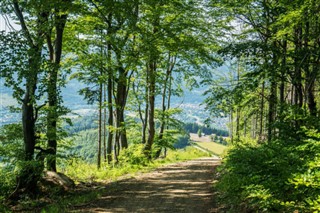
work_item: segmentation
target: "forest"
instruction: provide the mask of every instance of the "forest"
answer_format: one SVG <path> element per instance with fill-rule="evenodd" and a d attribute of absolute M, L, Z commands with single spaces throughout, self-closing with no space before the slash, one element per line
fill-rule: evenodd
<path fill-rule="evenodd" d="M 97 172 L 127 165 L 146 166 L 157 159 L 166 157 L 178 139 L 186 137 L 188 131 L 199 130 L 200 126 L 193 126 L 177 119 L 180 109 L 171 105 L 172 96 L 183 96 L 183 87 L 192 90 L 201 86 L 207 88 L 203 95 L 208 125 L 213 117 L 228 117 L 228 132 L 215 130 L 217 135 L 228 136 L 228 149 L 216 174 L 218 180 L 214 185 L 221 206 L 228 212 L 320 212 L 320 124 L 319 120 L 320 28 L 320 0 L 312 0 L 121 0 L 0 0 L 0 14 L 6 27 L 0 33 L 0 78 L 13 92 L 12 96 L 18 104 L 10 109 L 20 114 L 20 122 L 0 126 L 0 177 L 4 180 L 0 184 L 0 202 L 34 199 L 42 193 L 39 183 L 44 171 L 65 172 L 74 178 L 81 165 L 86 171 L 94 168 Z M 87 86 L 79 89 L 79 94 L 97 109 L 95 121 L 85 124 L 96 129 L 85 133 L 86 127 L 76 130 L 71 126 L 75 115 L 65 106 L 61 91 L 73 78 Z M 69 148 L 74 141 L 75 132 L 85 135 L 97 150 L 94 162 L 87 162 L 76 157 L 77 153 Z M 68 165 L 78 166 L 77 170 L 67 173 Z"/>

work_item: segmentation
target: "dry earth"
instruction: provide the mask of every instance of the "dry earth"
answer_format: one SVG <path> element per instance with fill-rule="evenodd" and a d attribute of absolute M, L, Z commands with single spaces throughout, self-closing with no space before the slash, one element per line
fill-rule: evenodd
<path fill-rule="evenodd" d="M 102 213 L 111 212 L 164 212 L 176 213 L 180 212 L 187 213 L 195 213 L 220 212 L 215 206 L 212 184 L 214 180 L 214 170 L 220 163 L 219 158 L 203 158 L 181 163 L 173 164 L 160 168 L 152 172 L 140 175 L 136 177 L 123 180 L 114 183 L 110 186 L 106 185 L 105 193 L 100 198 L 85 205 L 74 207 L 68 212 L 98 212 Z"/>
<path fill-rule="evenodd" d="M 200 142 L 212 142 L 212 141 L 209 135 L 204 136 L 200 137 L 199 138 L 198 134 L 192 133 L 190 133 L 190 137 L 191 141 Z"/>

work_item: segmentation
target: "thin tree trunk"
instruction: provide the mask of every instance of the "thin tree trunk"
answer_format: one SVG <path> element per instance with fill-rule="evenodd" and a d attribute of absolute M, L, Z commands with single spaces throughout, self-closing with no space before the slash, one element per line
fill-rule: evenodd
<path fill-rule="evenodd" d="M 283 117 L 285 101 L 285 78 L 287 71 L 287 59 L 286 61 L 287 53 L 287 41 L 286 38 L 283 42 L 283 51 L 282 62 L 281 69 L 282 67 L 281 74 L 281 81 L 279 90 L 280 96 L 279 105 L 280 103 L 279 117 L 280 121 L 283 121 Z"/>
<path fill-rule="evenodd" d="M 276 101 L 277 85 L 274 79 L 273 78 L 271 83 L 270 90 L 269 104 L 268 121 L 268 142 L 270 142 L 272 140 L 274 132 L 273 133 L 274 128 L 273 126 L 275 118 L 276 108 Z"/>
<path fill-rule="evenodd" d="M 300 26 L 296 28 L 295 33 L 295 59 L 294 57 L 295 70 L 293 79 L 295 87 L 295 105 L 299 106 L 301 109 L 303 105 L 303 95 L 302 82 L 301 63 L 301 54 L 302 42 L 301 38 L 302 34 L 302 30 L 301 26 Z"/>
<path fill-rule="evenodd" d="M 104 162 L 107 162 L 107 142 L 106 144 L 107 137 L 107 133 L 106 129 L 107 123 L 107 106 L 106 108 L 107 101 L 107 97 L 106 92 L 107 94 L 106 88 L 107 90 L 106 85 L 106 83 L 104 83 L 103 86 L 104 101 L 103 102 L 103 150 Z"/>
<path fill-rule="evenodd" d="M 101 165 L 101 154 L 102 136 L 102 98 L 103 86 L 102 82 L 99 82 L 99 95 L 98 118 L 98 141 L 97 164 L 98 169 L 100 169 Z"/>
<path fill-rule="evenodd" d="M 231 108 L 230 115 L 230 132 L 229 132 L 231 143 L 232 145 L 234 143 L 233 130 L 234 132 L 233 123 L 233 111 Z"/>
<path fill-rule="evenodd" d="M 240 108 L 239 103 L 237 103 L 236 110 L 236 134 L 237 140 L 239 143 L 240 139 Z M 237 73 L 237 84 L 239 84 L 240 80 L 240 58 L 238 62 Z"/>
<path fill-rule="evenodd" d="M 112 87 L 113 89 L 112 82 L 112 75 L 111 71 L 109 71 L 108 80 L 108 131 L 107 151 L 107 155 L 108 163 L 110 164 L 112 160 L 112 151 L 113 133 L 113 110 L 112 93 Z"/>
<path fill-rule="evenodd" d="M 171 74 L 169 81 L 168 95 L 167 106 L 167 110 L 169 110 L 171 106 L 171 102 L 172 88 L 172 76 Z M 167 149 L 165 146 L 164 153 L 164 157 L 168 156 L 167 155 Z M 167 123 L 167 131 L 169 128 L 169 123 Z M 169 119 L 168 117 L 167 120 Z"/>
<path fill-rule="evenodd" d="M 264 116 L 264 108 L 265 102 L 264 98 L 265 88 L 265 82 L 263 82 L 262 85 L 261 95 L 260 112 L 260 119 L 258 120 L 260 120 L 259 124 L 260 122 L 259 133 L 259 142 L 262 142 L 263 138 L 263 132 Z"/>
<path fill-rule="evenodd" d="M 144 114 L 144 120 L 142 128 L 142 144 L 145 144 L 146 142 L 146 132 L 148 123 L 148 119 L 149 103 L 148 99 L 149 95 L 148 81 L 149 83 L 148 73 L 146 76 L 146 83 L 147 81 L 145 88 L 145 98 L 146 102 Z"/>
<path fill-rule="evenodd" d="M 155 61 L 151 61 L 147 70 L 149 78 L 149 85 L 148 83 L 149 89 L 149 97 L 148 99 L 149 103 L 148 120 L 149 128 L 149 132 L 148 139 L 145 145 L 144 150 L 146 155 L 149 159 L 151 158 L 151 154 L 152 146 L 154 141 L 155 133 L 155 124 L 154 120 L 155 104 L 155 96 L 156 72 L 156 63 Z"/>
<path fill-rule="evenodd" d="M 168 87 L 169 79 L 171 79 L 172 72 L 175 64 L 175 58 L 174 56 L 172 57 L 169 53 L 168 61 L 168 65 L 166 73 L 166 75 L 163 87 L 162 98 L 162 111 L 160 128 L 159 133 L 159 140 L 160 142 L 163 138 L 164 131 L 166 123 L 166 118 L 167 118 L 165 114 L 167 109 L 166 102 L 166 98 Z M 155 155 L 155 158 L 157 158 L 160 156 L 162 149 L 163 148 L 159 148 Z"/>
<path fill-rule="evenodd" d="M 312 68 L 312 75 L 310 77 L 309 84 L 307 89 L 308 101 L 308 107 L 311 115 L 313 116 L 317 116 L 317 105 L 315 100 L 315 96 L 314 92 L 315 88 L 315 81 L 316 77 L 314 75 L 319 72 L 319 68 L 317 64 L 319 64 L 320 60 L 320 57 L 317 57 L 317 63 L 314 64 Z"/>
<path fill-rule="evenodd" d="M 108 72 L 108 77 L 107 84 L 108 90 L 107 88 L 108 108 L 108 132 L 107 151 L 107 156 L 108 164 L 110 164 L 112 160 L 112 148 L 114 133 L 113 134 L 114 130 L 113 125 L 114 125 L 113 116 L 113 102 L 112 98 L 114 85 L 113 87 L 113 75 L 111 63 L 111 45 L 112 44 L 108 43 L 107 48 L 107 52 Z M 108 17 L 110 21 L 112 18 L 112 13 L 110 13 Z M 110 29 L 106 32 L 109 34 L 110 33 Z"/>
<path fill-rule="evenodd" d="M 306 79 L 305 83 L 306 97 L 306 105 L 307 103 L 309 109 L 310 115 L 315 116 L 317 114 L 315 97 L 314 92 L 314 88 L 317 72 L 318 71 L 316 67 L 319 67 L 317 66 L 313 66 L 311 72 L 310 69 L 310 58 L 311 58 L 309 54 L 306 54 L 304 62 L 305 63 L 304 68 L 305 66 Z M 304 52 L 309 53 L 309 33 L 310 25 L 308 21 L 307 20 L 305 26 L 304 45 Z M 305 17 L 308 18 L 308 14 L 306 14 Z"/>

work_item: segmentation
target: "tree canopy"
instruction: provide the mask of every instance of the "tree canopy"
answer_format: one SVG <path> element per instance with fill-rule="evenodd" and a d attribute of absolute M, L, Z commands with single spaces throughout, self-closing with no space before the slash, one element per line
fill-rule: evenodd
<path fill-rule="evenodd" d="M 0 32 L 0 77 L 11 90 L 18 104 L 13 110 L 21 114 L 21 122 L 0 127 L 0 163 L 4 162 L 2 169 L 15 174 L 17 182 L 0 186 L 0 190 L 5 189 L 11 191 L 5 196 L 14 199 L 21 199 L 22 194 L 34 196 L 39 193 L 38 183 L 44 170 L 57 171 L 64 169 L 67 161 L 76 158 L 77 151 L 82 152 L 91 164 L 94 160 L 99 170 L 126 162 L 138 162 L 144 164 L 167 154 L 167 150 L 186 144 L 187 132 L 213 134 L 226 137 L 231 147 L 221 168 L 221 177 L 216 189 L 226 198 L 225 203 L 236 212 L 243 211 L 274 212 L 319 212 L 319 116 L 320 30 L 319 11 L 320 1 L 254 0 L 231 1 L 227 0 L 58 0 L 51 1 L 37 0 L 1 0 L 0 13 L 9 24 L 14 21 L 20 28 Z M 203 104 L 207 114 L 206 124 L 185 124 L 178 119 L 181 109 L 172 105 L 172 98 L 183 95 L 183 88 L 194 89 L 198 87 L 205 88 Z M 73 112 L 65 106 L 61 90 L 72 79 L 80 83 L 79 94 L 97 110 L 97 114 L 72 126 Z M 228 132 L 209 128 L 212 118 L 228 117 Z M 70 150 L 70 141 L 77 141 L 76 148 Z M 179 145 L 174 143 L 182 138 L 183 142 Z M 241 209 L 243 204 L 248 207 Z"/>

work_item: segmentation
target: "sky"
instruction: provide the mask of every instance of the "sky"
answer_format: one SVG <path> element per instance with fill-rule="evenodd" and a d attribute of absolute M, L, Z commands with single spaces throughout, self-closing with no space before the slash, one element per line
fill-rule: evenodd
<path fill-rule="evenodd" d="M 9 29 L 8 25 L 6 23 L 5 19 L 3 15 L 0 15 L 0 31 L 8 31 Z M 10 25 L 16 29 L 19 29 L 19 26 L 16 24 L 7 16 L 7 18 L 10 23 Z"/>
<path fill-rule="evenodd" d="M 3 17 L 1 15 L 0 17 L 0 31 L 5 30 L 5 22 Z"/>

